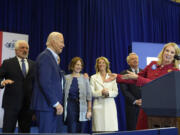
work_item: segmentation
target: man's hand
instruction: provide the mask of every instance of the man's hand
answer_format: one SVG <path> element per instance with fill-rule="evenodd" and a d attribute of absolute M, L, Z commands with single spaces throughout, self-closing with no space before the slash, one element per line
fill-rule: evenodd
<path fill-rule="evenodd" d="M 36 120 L 36 115 L 34 113 L 32 116 L 32 121 L 36 121 L 37 119 Z"/>
<path fill-rule="evenodd" d="M 135 104 L 141 107 L 142 105 L 142 99 L 139 99 L 135 101 Z"/>
<path fill-rule="evenodd" d="M 56 113 L 57 115 L 61 115 L 63 112 L 63 108 L 61 104 L 58 104 L 56 107 Z"/>
<path fill-rule="evenodd" d="M 1 83 L 2 86 L 7 86 L 5 85 L 10 84 L 14 83 L 14 81 L 9 79 L 5 79 L 7 80 L 3 80 Z"/>

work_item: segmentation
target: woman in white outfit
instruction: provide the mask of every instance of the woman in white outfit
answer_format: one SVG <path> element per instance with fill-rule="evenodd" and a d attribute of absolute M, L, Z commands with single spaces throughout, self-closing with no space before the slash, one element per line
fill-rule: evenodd
<path fill-rule="evenodd" d="M 118 91 L 117 84 L 115 80 L 111 82 L 104 82 L 105 79 L 109 78 L 108 72 L 109 73 L 111 73 L 109 66 L 110 63 L 107 58 L 103 57 L 100 57 L 96 59 L 96 63 L 95 67 L 96 71 L 96 74 L 92 75 L 90 80 L 90 84 L 92 92 L 93 98 L 94 98 L 93 105 L 92 124 L 92 128 L 93 132 L 101 132 L 118 131 L 118 127 L 117 112 L 116 106 L 114 98 L 118 95 Z"/>

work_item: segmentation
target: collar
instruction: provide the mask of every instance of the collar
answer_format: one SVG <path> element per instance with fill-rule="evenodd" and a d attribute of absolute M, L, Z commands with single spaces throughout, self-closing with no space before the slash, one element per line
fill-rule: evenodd
<path fill-rule="evenodd" d="M 139 72 L 139 68 L 136 69 L 132 68 L 131 69 L 134 73 L 136 70 L 138 74 Z"/>
<path fill-rule="evenodd" d="M 22 58 L 21 58 L 17 56 L 16 56 L 19 62 L 20 61 L 21 63 Z M 27 60 L 27 58 L 24 58 L 25 63 Z"/>
<path fill-rule="evenodd" d="M 165 68 L 173 68 L 174 66 L 174 64 L 172 62 L 171 64 L 163 65 L 158 65 L 158 67 Z"/>
<path fill-rule="evenodd" d="M 59 56 L 51 49 L 47 47 L 47 49 L 51 52 L 57 63 L 58 63 L 58 58 Z"/>

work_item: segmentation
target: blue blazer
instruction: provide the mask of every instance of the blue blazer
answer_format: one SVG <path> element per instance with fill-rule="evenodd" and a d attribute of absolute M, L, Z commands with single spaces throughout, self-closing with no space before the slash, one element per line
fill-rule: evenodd
<path fill-rule="evenodd" d="M 63 100 L 62 81 L 63 75 L 61 75 L 61 70 L 55 59 L 52 54 L 48 49 L 46 49 L 37 57 L 36 64 L 36 70 L 34 87 L 33 91 L 31 108 L 34 110 L 43 111 L 54 111 L 53 105 L 57 103 L 58 101 L 62 106 Z"/>

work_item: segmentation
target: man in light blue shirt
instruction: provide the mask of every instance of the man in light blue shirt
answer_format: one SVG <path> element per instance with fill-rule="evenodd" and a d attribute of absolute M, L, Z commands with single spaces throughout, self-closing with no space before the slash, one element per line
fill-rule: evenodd
<path fill-rule="evenodd" d="M 62 34 L 58 32 L 53 32 L 49 34 L 49 35 L 46 43 L 47 47 L 37 58 L 36 63 L 36 71 L 34 89 L 32 99 L 32 108 L 36 113 L 37 121 L 40 133 L 55 133 L 57 128 L 57 121 L 58 115 L 62 115 L 63 111 L 63 105 L 62 107 L 63 101 L 63 94 L 62 81 L 63 75 L 61 74 L 61 70 L 58 63 L 59 54 L 61 53 L 64 47 L 64 39 Z"/>

